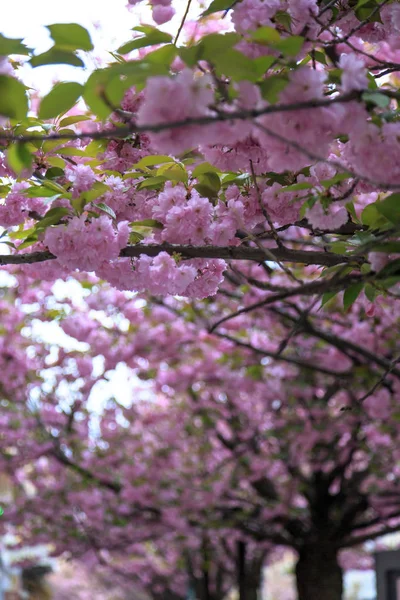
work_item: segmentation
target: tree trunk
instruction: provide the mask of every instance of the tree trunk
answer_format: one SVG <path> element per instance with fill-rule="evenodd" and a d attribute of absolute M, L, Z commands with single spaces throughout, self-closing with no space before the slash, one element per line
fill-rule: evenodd
<path fill-rule="evenodd" d="M 342 600 L 343 588 L 342 570 L 338 562 L 337 550 L 328 545 L 321 544 L 317 544 L 310 546 L 304 546 L 299 552 L 299 558 L 296 567 L 296 576 L 298 596 L 298 600 Z"/>

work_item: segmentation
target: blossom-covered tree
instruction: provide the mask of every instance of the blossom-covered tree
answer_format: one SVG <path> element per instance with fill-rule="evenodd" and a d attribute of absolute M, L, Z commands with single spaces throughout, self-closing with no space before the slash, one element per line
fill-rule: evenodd
<path fill-rule="evenodd" d="M 21 41 L 0 36 L 0 152 L 2 252 L 0 260 L 6 279 L 1 300 L 0 379 L 2 397 L 1 467 L 25 491 L 6 512 L 7 520 L 22 538 L 54 543 L 54 551 L 90 556 L 156 593 L 183 594 L 189 582 L 202 600 L 218 597 L 236 583 L 244 600 L 254 598 L 264 558 L 274 545 L 295 548 L 299 557 L 296 570 L 299 600 L 339 600 L 343 591 L 339 552 L 399 528 L 398 425 L 399 350 L 397 346 L 399 263 L 399 153 L 398 93 L 400 5 L 394 1 L 215 0 L 199 8 L 199 23 L 188 21 L 192 2 L 180 3 L 181 21 L 175 34 L 142 22 L 133 37 L 112 54 L 113 62 L 91 72 L 85 83 L 59 82 L 41 99 L 19 79 L 18 64 L 71 64 L 81 69 L 93 47 L 89 32 L 76 23 L 49 25 L 54 47 L 39 56 Z M 124 407 L 111 403 L 102 414 L 93 414 L 90 399 L 122 362 L 136 378 L 146 380 L 151 398 Z M 42 339 L 37 331 L 53 321 L 79 343 L 71 348 Z M 154 23 L 161 26 L 174 16 L 172 1 L 151 1 Z M 53 283 L 63 279 L 70 293 L 59 301 Z"/>

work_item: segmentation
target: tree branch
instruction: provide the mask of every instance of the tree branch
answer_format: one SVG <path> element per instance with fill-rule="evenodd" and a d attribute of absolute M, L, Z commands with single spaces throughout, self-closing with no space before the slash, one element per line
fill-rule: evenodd
<path fill-rule="evenodd" d="M 212 334 L 229 341 L 240 347 L 246 348 L 256 354 L 272 358 L 278 361 L 286 362 L 309 370 L 322 373 L 331 376 L 344 378 L 350 376 L 350 372 L 338 372 L 306 361 L 299 358 L 287 356 L 269 351 L 259 348 L 235 338 L 229 335 L 216 332 Z"/>
<path fill-rule="evenodd" d="M 291 297 L 299 295 L 306 296 L 324 293 L 328 291 L 338 291 L 345 286 L 355 282 L 362 281 L 361 276 L 355 275 L 339 279 L 332 278 L 328 280 L 318 281 L 314 281 L 294 288 L 290 288 L 278 293 L 269 295 L 268 297 L 258 302 L 245 307 L 230 314 L 222 318 L 211 326 L 210 330 L 211 333 L 222 324 L 238 316 Z M 298 322 L 292 316 L 291 321 Z M 282 316 L 286 316 L 286 313 L 282 313 Z"/>
<path fill-rule="evenodd" d="M 291 111 L 306 110 L 314 108 L 330 106 L 339 103 L 345 103 L 359 99 L 362 92 L 353 92 L 332 98 L 301 102 L 267 106 L 260 109 L 244 110 L 238 110 L 230 112 L 219 112 L 214 115 L 198 117 L 192 117 L 172 122 L 152 123 L 141 125 L 137 125 L 133 122 L 126 126 L 92 132 L 39 134 L 31 133 L 18 135 L 5 131 L 0 131 L 0 139 L 18 142 L 26 142 L 56 140 L 102 139 L 124 138 L 133 133 L 154 133 L 194 125 L 207 125 L 222 121 L 229 121 L 253 119 L 263 115 Z"/>
<path fill-rule="evenodd" d="M 242 246 L 237 247 L 231 246 L 214 246 L 210 245 L 204 246 L 161 244 L 137 244 L 125 248 L 120 252 L 120 257 L 138 257 L 142 255 L 155 256 L 162 252 L 170 254 L 180 254 L 184 259 L 199 258 L 211 258 L 230 260 L 252 260 L 260 263 L 266 261 L 265 254 L 262 249 Z M 284 248 L 276 248 L 273 252 L 277 260 L 287 262 L 299 263 L 307 265 L 333 266 L 344 263 L 354 262 L 354 257 L 349 257 L 327 252 L 296 250 Z M 44 251 L 21 254 L 0 255 L 0 265 L 23 264 L 31 264 L 58 258 L 49 252 Z"/>

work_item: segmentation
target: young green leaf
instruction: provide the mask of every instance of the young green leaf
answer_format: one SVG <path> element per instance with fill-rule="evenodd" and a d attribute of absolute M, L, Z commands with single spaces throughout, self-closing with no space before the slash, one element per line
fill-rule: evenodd
<path fill-rule="evenodd" d="M 39 117 L 43 119 L 51 119 L 68 110 L 74 106 L 81 95 L 84 87 L 80 84 L 75 82 L 62 82 L 56 84 L 53 88 L 41 101 L 39 109 Z"/>
<path fill-rule="evenodd" d="M 121 54 L 127 54 L 132 51 L 140 48 L 154 45 L 163 44 L 171 42 L 172 36 L 169 34 L 159 30 L 156 28 L 151 28 L 149 32 L 143 36 L 130 41 L 124 44 L 118 48 L 117 52 Z"/>
<path fill-rule="evenodd" d="M 233 1 L 235 0 L 213 0 L 210 5 L 208 9 L 202 13 L 202 16 L 206 16 L 211 14 L 232 8 L 237 2 L 239 0 Z"/>
<path fill-rule="evenodd" d="M 26 116 L 28 109 L 28 102 L 26 94 L 26 88 L 21 82 L 14 78 L 6 75 L 0 75 L 0 115 L 21 121 Z"/>
<path fill-rule="evenodd" d="M 7 161 L 12 170 L 18 175 L 22 173 L 26 169 L 30 169 L 32 164 L 32 156 L 28 149 L 26 144 L 21 143 L 17 142 L 10 145 L 7 150 Z"/>
<path fill-rule="evenodd" d="M 393 193 L 380 202 L 376 202 L 374 205 L 379 213 L 383 215 L 387 219 L 391 222 L 397 224 L 400 222 L 400 193 Z"/>
<path fill-rule="evenodd" d="M 68 50 L 60 49 L 54 46 L 54 47 L 47 51 L 41 54 L 32 57 L 29 62 L 33 68 L 35 67 L 52 64 L 67 64 L 78 67 L 84 67 L 84 62 L 73 52 Z"/>
<path fill-rule="evenodd" d="M 26 45 L 22 43 L 23 39 L 14 39 L 6 37 L 0 33 L 0 56 L 8 56 L 12 54 L 21 55 L 29 55 L 33 49 L 27 47 Z"/>
<path fill-rule="evenodd" d="M 348 311 L 355 301 L 361 292 L 364 286 L 364 282 L 359 282 L 351 285 L 344 291 L 343 300 L 344 311 Z"/>
<path fill-rule="evenodd" d="M 99 203 L 95 204 L 96 208 L 100 210 L 105 213 L 113 219 L 115 219 L 117 218 L 115 213 L 111 207 L 110 208 L 107 204 L 100 202 L 102 203 Z"/>
<path fill-rule="evenodd" d="M 65 22 L 61 24 L 53 24 L 46 27 L 50 30 L 50 34 L 55 43 L 56 47 L 65 50 L 77 50 L 79 49 L 87 51 L 93 50 L 93 45 L 89 34 L 87 30 L 79 24 L 73 23 L 66 24 Z"/>

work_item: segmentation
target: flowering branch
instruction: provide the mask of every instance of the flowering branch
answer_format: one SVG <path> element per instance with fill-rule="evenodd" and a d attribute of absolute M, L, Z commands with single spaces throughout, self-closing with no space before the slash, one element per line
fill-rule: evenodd
<path fill-rule="evenodd" d="M 328 107 L 334 104 L 351 102 L 360 98 L 362 92 L 351 92 L 331 99 L 309 100 L 309 101 L 267 106 L 260 109 L 240 110 L 229 112 L 219 112 L 211 116 L 192 117 L 176 121 L 151 124 L 137 125 L 133 122 L 126 126 L 92 132 L 71 133 L 29 134 L 18 135 L 5 131 L 0 132 L 0 139 L 17 142 L 25 142 L 59 140 L 98 139 L 123 138 L 133 133 L 140 133 L 159 132 L 192 125 L 208 125 L 216 122 L 253 119 L 263 115 L 289 111 L 306 110 L 321 107 Z M 124 110 L 124 115 L 128 118 L 129 113 Z M 385 89 L 382 93 L 386 93 Z"/>
<path fill-rule="evenodd" d="M 242 246 L 237 247 L 223 246 L 203 246 L 160 244 L 137 244 L 123 249 L 120 254 L 121 257 L 157 256 L 160 252 L 165 252 L 171 255 L 178 254 L 186 259 L 199 258 L 213 258 L 229 260 L 250 260 L 263 263 L 266 259 L 265 253 L 262 249 Z M 273 250 L 274 257 L 279 261 L 298 263 L 309 265 L 333 266 L 344 263 L 362 263 L 362 260 L 327 252 L 296 250 L 284 248 L 278 248 Z M 58 258 L 48 251 L 20 254 L 0 255 L 0 266 L 15 264 L 33 264 Z"/>

